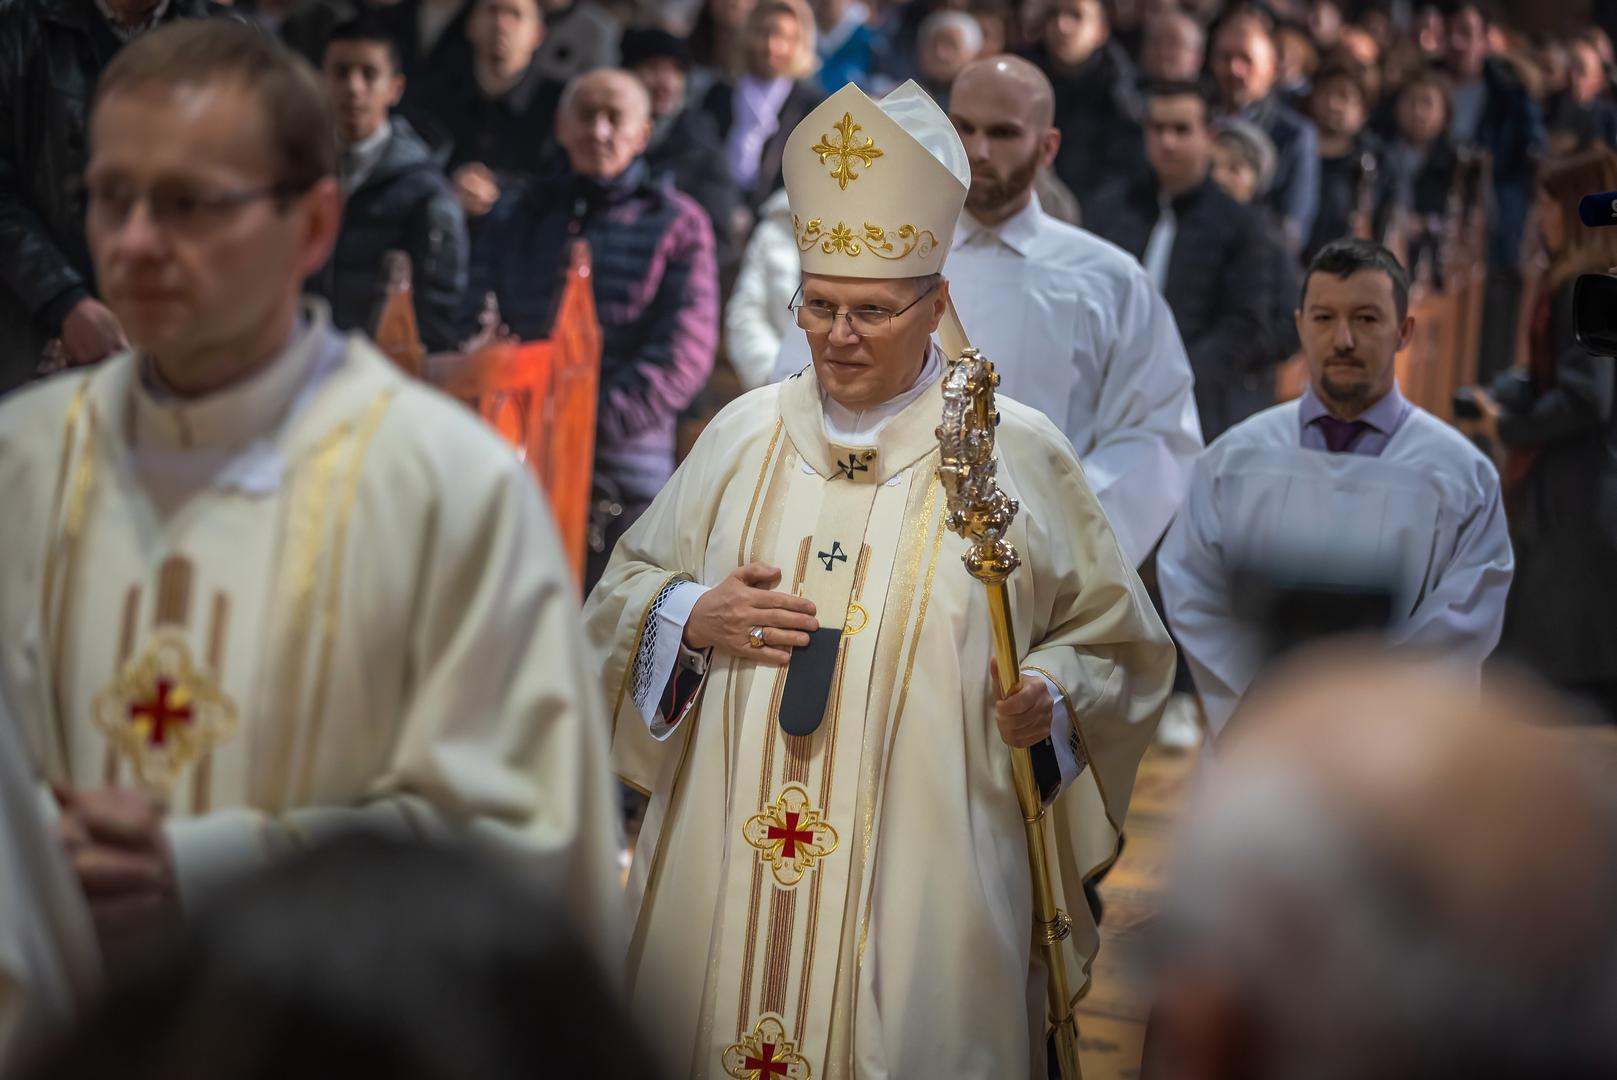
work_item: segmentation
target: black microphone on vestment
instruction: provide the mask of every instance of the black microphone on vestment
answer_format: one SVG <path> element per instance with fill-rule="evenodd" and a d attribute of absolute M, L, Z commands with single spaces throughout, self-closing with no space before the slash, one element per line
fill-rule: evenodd
<path fill-rule="evenodd" d="M 1617 191 L 1592 194 L 1582 197 L 1579 206 L 1579 215 L 1583 224 L 1588 227 L 1600 227 L 1617 225 Z"/>

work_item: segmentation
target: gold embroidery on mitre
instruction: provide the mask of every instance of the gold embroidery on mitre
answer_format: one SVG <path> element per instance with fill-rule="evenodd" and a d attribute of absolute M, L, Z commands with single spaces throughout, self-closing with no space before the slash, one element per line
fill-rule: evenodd
<path fill-rule="evenodd" d="M 765 1014 L 750 1033 L 742 1037 L 739 1042 L 726 1048 L 720 1060 L 726 1074 L 734 1080 L 811 1080 L 811 1069 L 808 1063 L 797 1051 L 796 1044 L 787 1039 L 783 1023 L 775 1014 Z"/>
<path fill-rule="evenodd" d="M 841 137 L 840 143 L 831 144 L 829 134 L 823 135 L 820 141 L 811 147 L 811 152 L 818 154 L 822 166 L 833 157 L 837 159 L 837 165 L 831 170 L 831 176 L 837 180 L 840 190 L 845 190 L 850 182 L 859 178 L 859 174 L 853 170 L 852 163 L 856 160 L 866 168 L 871 167 L 876 158 L 884 157 L 884 152 L 876 147 L 872 138 L 867 137 L 861 146 L 854 138 L 863 127 L 852 119 L 851 113 L 845 113 L 844 118 L 833 128 Z"/>
<path fill-rule="evenodd" d="M 862 235 L 856 235 L 846 223 L 839 222 L 827 232 L 822 218 L 812 218 L 805 224 L 795 214 L 793 220 L 797 247 L 804 253 L 818 244 L 822 252 L 829 255 L 841 253 L 850 257 L 857 257 L 866 252 L 889 261 L 903 259 L 913 253 L 924 260 L 938 248 L 936 237 L 930 230 L 921 229 L 910 223 L 891 230 L 866 222 Z"/>
<path fill-rule="evenodd" d="M 807 790 L 800 784 L 792 783 L 783 788 L 772 805 L 764 813 L 748 818 L 743 827 L 743 834 L 748 843 L 759 851 L 761 860 L 770 867 L 777 883 L 786 888 L 795 887 L 816 863 L 836 850 L 839 840 L 836 830 L 812 807 Z"/>
<path fill-rule="evenodd" d="M 113 683 L 96 697 L 93 707 L 94 722 L 129 763 L 138 779 L 152 788 L 169 793 L 182 771 L 233 733 L 239 720 L 235 703 L 219 689 L 212 677 L 193 662 L 186 639 L 175 630 L 158 630 L 139 656 L 126 663 Z"/>

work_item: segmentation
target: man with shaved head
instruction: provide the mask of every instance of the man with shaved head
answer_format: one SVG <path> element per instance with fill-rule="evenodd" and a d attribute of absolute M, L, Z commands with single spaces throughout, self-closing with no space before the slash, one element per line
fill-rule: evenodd
<path fill-rule="evenodd" d="M 1440 666 L 1357 647 L 1334 646 L 1290 662 L 1247 700 L 1220 741 L 1218 760 L 1190 813 L 1169 895 L 1156 925 L 1157 989 L 1142 1075 L 1167 1080 L 1310 1078 L 1317 1080 L 1460 1080 L 1616 1076 L 1617 942 L 1610 915 L 1617 902 L 1617 823 L 1609 790 L 1610 734 L 1597 729 L 1563 730 L 1569 706 L 1532 687 L 1470 682 Z"/>
<path fill-rule="evenodd" d="M 1140 565 L 1166 529 L 1187 487 L 1190 470 L 1202 445 L 1188 360 L 1170 310 L 1139 264 L 1120 248 L 1045 214 L 1033 189 L 1036 173 L 1055 159 L 1063 134 L 1053 126 L 1053 91 L 1047 76 L 1027 60 L 1004 56 L 977 61 L 962 71 L 954 85 L 948 112 L 970 159 L 971 183 L 950 261 L 958 306 L 980 349 L 997 363 L 1007 395 L 1036 405 L 1070 438 L 1129 563 Z"/>
<path fill-rule="evenodd" d="M 480 305 L 487 294 L 495 294 L 503 322 L 524 341 L 549 336 L 573 240 L 586 240 L 594 257 L 592 284 L 603 336 L 601 390 L 596 439 L 596 483 L 624 511 L 609 524 L 600 550 L 591 552 L 587 583 L 592 584 L 617 538 L 648 504 L 673 473 L 676 417 L 703 388 L 713 367 L 718 321 L 718 289 L 712 224 L 696 201 L 651 177 L 642 157 L 651 135 L 651 107 L 644 85 L 628 71 L 601 68 L 572 79 L 561 94 L 554 130 L 571 168 L 560 177 L 522 187 L 502 198 L 478 233 L 473 250 L 469 302 Z"/>

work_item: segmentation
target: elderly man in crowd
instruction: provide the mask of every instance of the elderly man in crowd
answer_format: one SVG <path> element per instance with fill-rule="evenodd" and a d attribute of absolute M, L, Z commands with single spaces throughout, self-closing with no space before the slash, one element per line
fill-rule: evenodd
<path fill-rule="evenodd" d="M 624 511 L 609 524 L 603 551 L 591 552 L 590 583 L 598 576 L 615 542 L 673 474 L 677 417 L 705 386 L 714 362 L 718 324 L 718 294 L 712 225 L 698 203 L 650 175 L 642 156 L 651 134 L 650 104 L 644 86 L 632 74 L 616 69 L 602 69 L 577 77 L 564 91 L 557 117 L 557 136 L 571 165 L 567 174 L 511 192 L 491 213 L 474 247 L 468 299 L 475 303 L 494 292 L 504 322 L 523 340 L 543 338 L 550 332 L 573 240 L 587 240 L 594 258 L 592 284 L 603 340 L 595 461 L 597 483 Z"/>
<path fill-rule="evenodd" d="M 1581 745 L 1590 733 L 1544 729 L 1571 720 L 1567 705 L 1531 688 L 1492 684 L 1484 692 L 1440 666 L 1391 659 L 1367 649 L 1339 646 L 1293 662 L 1241 709 L 1191 810 L 1165 905 L 1153 931 L 1157 988 L 1141 1075 L 1164 1080 L 1253 1080 L 1305 1076 L 1325 1080 L 1529 1080 L 1617 1075 L 1611 1023 L 1617 1012 L 1617 937 L 1610 925 L 1617 894 L 1617 822 L 1609 792 Z"/>
<path fill-rule="evenodd" d="M 1297 323 L 1310 381 L 1301 400 L 1274 406 L 1229 431 L 1209 448 L 1196 467 L 1188 497 L 1163 544 L 1157 568 L 1166 611 L 1195 681 L 1210 728 L 1217 733 L 1288 630 L 1249 623 L 1241 606 L 1270 587 L 1317 598 L 1290 616 L 1304 624 L 1342 597 L 1386 597 L 1383 610 L 1366 616 L 1394 644 L 1431 650 L 1475 672 L 1499 640 L 1513 561 L 1496 472 L 1489 460 L 1452 427 L 1406 400 L 1398 389 L 1394 360 L 1415 331 L 1406 272 L 1388 251 L 1368 241 L 1340 240 L 1321 250 L 1305 276 Z"/>

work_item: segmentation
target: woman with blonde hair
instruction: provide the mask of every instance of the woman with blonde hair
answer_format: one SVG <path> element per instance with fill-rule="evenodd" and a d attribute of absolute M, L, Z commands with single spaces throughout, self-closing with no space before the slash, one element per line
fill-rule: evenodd
<path fill-rule="evenodd" d="M 713 117 L 724 137 L 726 156 L 733 176 L 755 210 L 782 184 L 781 165 L 786 139 L 798 123 L 824 99 L 823 91 L 813 77 L 818 68 L 815 19 L 805 0 L 759 0 L 747 20 L 745 35 L 745 71 L 733 81 L 716 83 L 703 101 L 703 108 Z"/>
<path fill-rule="evenodd" d="M 1517 561 L 1500 651 L 1526 662 L 1562 687 L 1591 701 L 1617 723 L 1617 620 L 1611 616 L 1611 599 L 1617 596 L 1617 384 L 1612 357 L 1594 355 L 1574 342 L 1572 293 L 1577 276 L 1617 268 L 1617 229 L 1583 227 L 1578 216 L 1579 199 L 1591 192 L 1617 190 L 1617 153 L 1601 145 L 1548 160 L 1540 172 L 1537 208 L 1539 227 L 1549 262 L 1531 319 L 1528 368 L 1508 373 L 1495 383 L 1493 401 L 1483 399 L 1499 439 L 1509 450 L 1505 484 Z"/>

